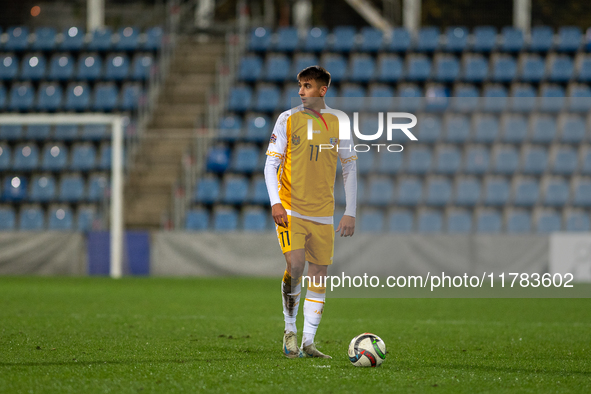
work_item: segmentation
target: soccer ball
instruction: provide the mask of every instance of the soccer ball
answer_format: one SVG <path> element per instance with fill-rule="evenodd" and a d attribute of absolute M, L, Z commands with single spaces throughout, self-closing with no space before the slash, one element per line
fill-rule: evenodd
<path fill-rule="evenodd" d="M 386 347 L 384 341 L 376 335 L 369 333 L 364 333 L 353 338 L 349 346 L 348 353 L 349 359 L 354 366 L 361 367 L 376 367 L 381 365 L 386 355 Z"/>

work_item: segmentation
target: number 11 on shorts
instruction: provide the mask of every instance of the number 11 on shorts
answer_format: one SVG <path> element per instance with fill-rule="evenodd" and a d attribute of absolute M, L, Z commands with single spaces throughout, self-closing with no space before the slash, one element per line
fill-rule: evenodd
<path fill-rule="evenodd" d="M 282 246 L 285 247 L 287 241 L 287 246 L 290 246 L 289 231 L 287 230 L 279 233 L 281 236 Z M 284 235 L 285 232 L 285 237 Z"/>

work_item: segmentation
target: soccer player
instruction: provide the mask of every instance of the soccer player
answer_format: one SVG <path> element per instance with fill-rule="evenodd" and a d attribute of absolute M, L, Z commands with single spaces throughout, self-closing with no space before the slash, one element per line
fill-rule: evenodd
<path fill-rule="evenodd" d="M 334 205 L 334 185 L 338 158 L 341 160 L 346 198 L 346 211 L 336 230 L 343 237 L 353 236 L 355 225 L 356 203 L 356 155 L 351 140 L 339 140 L 338 117 L 320 111 L 326 108 L 324 98 L 330 83 L 330 73 L 320 66 L 311 66 L 301 71 L 297 76 L 302 104 L 284 112 L 278 117 L 269 144 L 264 172 L 279 243 L 286 261 L 286 267 L 281 286 L 285 327 L 283 342 L 283 352 L 288 358 L 307 357 L 332 358 L 315 349 L 314 338 L 323 313 L 326 293 L 326 283 L 322 280 L 327 274 L 327 266 L 332 264 L 335 232 L 333 225 Z M 296 319 L 300 299 L 302 275 L 308 261 L 308 289 L 304 303 L 304 324 L 301 350 L 297 343 Z M 308 133 L 308 127 L 312 127 L 311 140 Z"/>

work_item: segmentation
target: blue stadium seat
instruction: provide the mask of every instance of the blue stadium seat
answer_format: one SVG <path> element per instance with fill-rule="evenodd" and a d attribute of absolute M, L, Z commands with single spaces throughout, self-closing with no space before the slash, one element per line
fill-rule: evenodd
<path fill-rule="evenodd" d="M 475 206 L 479 202 L 481 193 L 481 188 L 479 180 L 474 178 L 461 178 L 456 182 L 455 189 L 455 205 L 462 206 Z"/>
<path fill-rule="evenodd" d="M 545 115 L 538 115 L 532 119 L 532 134 L 531 141 L 535 143 L 546 144 L 550 144 L 556 138 L 557 132 L 556 120 L 553 116 Z"/>
<path fill-rule="evenodd" d="M 0 54 L 0 80 L 15 80 L 19 70 L 18 63 L 18 58 L 11 54 Z"/>
<path fill-rule="evenodd" d="M 541 81 L 545 75 L 545 65 L 544 60 L 540 57 L 536 55 L 528 55 L 523 57 L 520 64 L 519 73 L 519 79 L 524 82 L 532 82 L 536 83 Z"/>
<path fill-rule="evenodd" d="M 523 142 L 527 138 L 528 126 L 527 120 L 524 116 L 518 115 L 510 115 L 503 118 L 503 133 L 502 140 L 503 142 L 512 143 L 518 144 Z"/>
<path fill-rule="evenodd" d="M 111 170 L 112 154 L 111 144 L 109 143 L 104 143 L 100 145 L 100 149 L 97 160 L 98 162 L 98 168 L 102 170 Z"/>
<path fill-rule="evenodd" d="M 129 59 L 127 55 L 121 54 L 109 54 L 106 59 L 105 64 L 106 64 L 104 78 L 110 80 L 114 80 L 119 81 L 123 80 L 127 78 L 129 73 Z"/>
<path fill-rule="evenodd" d="M 225 172 L 229 165 L 230 161 L 230 151 L 227 146 L 221 145 L 210 147 L 208 152 L 206 164 L 207 171 L 217 173 L 221 173 Z"/>
<path fill-rule="evenodd" d="M 565 104 L 565 93 L 563 88 L 559 86 L 555 85 L 543 85 L 540 90 L 539 107 L 540 112 L 559 112 L 564 108 Z"/>
<path fill-rule="evenodd" d="M 487 78 L 488 74 L 488 62 L 484 56 L 480 55 L 471 55 L 465 57 L 463 64 L 462 79 L 467 82 L 483 82 Z"/>
<path fill-rule="evenodd" d="M 515 181 L 513 191 L 513 205 L 517 206 L 528 207 L 532 207 L 538 203 L 540 193 L 540 189 L 539 184 L 537 180 L 533 178 L 520 178 Z"/>
<path fill-rule="evenodd" d="M 252 95 L 252 91 L 250 87 L 246 86 L 235 86 L 231 88 L 229 96 L 228 111 L 243 112 L 247 110 L 251 107 Z"/>
<path fill-rule="evenodd" d="M 27 199 L 28 179 L 22 176 L 6 175 L 4 179 L 4 183 L 2 188 L 3 194 L 3 200 L 7 202 L 19 202 Z"/>
<path fill-rule="evenodd" d="M 582 34 L 580 28 L 571 26 L 559 28 L 558 35 L 558 43 L 556 47 L 556 51 L 561 52 L 576 52 L 579 48 L 581 44 Z"/>
<path fill-rule="evenodd" d="M 567 55 L 560 55 L 549 59 L 549 65 L 548 67 L 549 71 L 548 80 L 554 82 L 562 82 L 560 83 L 568 82 L 574 75 L 574 65 L 572 59 Z"/>
<path fill-rule="evenodd" d="M 0 207 L 0 231 L 14 231 L 16 228 L 16 215 L 14 210 L 11 206 L 5 207 Z"/>
<path fill-rule="evenodd" d="M 510 193 L 510 187 L 508 181 L 502 178 L 489 178 L 485 180 L 484 191 L 484 204 L 491 206 L 500 206 L 504 205 L 508 202 Z"/>
<path fill-rule="evenodd" d="M 427 80 L 430 76 L 431 72 L 431 62 L 429 58 L 423 55 L 410 55 L 407 62 L 406 71 L 406 79 L 410 81 L 423 81 Z"/>
<path fill-rule="evenodd" d="M 567 176 L 575 172 L 577 168 L 578 163 L 578 159 L 576 150 L 571 147 L 561 146 L 563 147 L 556 147 L 553 152 L 552 169 L 552 173 Z"/>
<path fill-rule="evenodd" d="M 7 96 L 6 89 L 1 83 L 0 85 L 0 111 L 2 111 L 5 107 L 7 103 Z"/>
<path fill-rule="evenodd" d="M 59 124 L 55 126 L 54 135 L 54 139 L 62 141 L 70 141 L 78 138 L 78 126 L 69 124 Z"/>
<path fill-rule="evenodd" d="M 70 51 L 79 51 L 83 48 L 84 44 L 84 40 L 85 34 L 82 28 L 75 27 L 71 27 L 63 29 L 63 41 L 59 45 L 59 50 Z"/>
<path fill-rule="evenodd" d="M 347 70 L 347 66 L 346 61 L 344 57 L 340 55 L 329 54 L 324 56 L 321 61 L 321 64 L 325 69 L 330 70 L 332 82 L 339 82 L 345 78 Z"/>
<path fill-rule="evenodd" d="M 277 106 L 280 101 L 281 93 L 280 89 L 276 86 L 270 86 L 262 85 L 257 88 L 254 103 L 254 110 L 262 112 L 273 112 Z"/>
<path fill-rule="evenodd" d="M 123 27 L 119 29 L 118 34 L 119 38 L 114 47 L 115 50 L 124 51 L 134 51 L 138 50 L 139 46 L 139 29 L 132 27 Z"/>
<path fill-rule="evenodd" d="M 482 52 L 487 53 L 492 51 L 496 47 L 497 35 L 497 31 L 495 27 L 489 26 L 476 26 L 473 31 L 474 35 L 474 39 L 473 44 L 471 50 L 475 52 Z"/>
<path fill-rule="evenodd" d="M 135 80 L 146 80 L 150 78 L 152 68 L 154 63 L 154 57 L 150 54 L 142 54 L 140 53 L 133 56 L 131 67 L 131 73 L 130 77 Z"/>
<path fill-rule="evenodd" d="M 19 140 L 23 138 L 23 126 L 19 124 L 4 124 L 0 126 L 0 140 L 12 141 Z"/>
<path fill-rule="evenodd" d="M 108 177 L 106 175 L 99 173 L 95 173 L 90 176 L 88 183 L 88 190 L 87 199 L 92 202 L 99 202 L 103 200 L 109 196 L 110 192 L 110 185 Z"/>
<path fill-rule="evenodd" d="M 39 231 L 43 230 L 45 226 L 44 213 L 42 208 L 38 206 L 22 206 L 19 213 L 19 230 L 24 231 Z"/>
<path fill-rule="evenodd" d="M 382 153 L 378 154 L 377 172 L 381 174 L 386 174 L 391 175 L 399 173 L 401 171 L 403 164 L 403 153 L 396 153 L 395 152 L 386 154 Z"/>
<path fill-rule="evenodd" d="M 356 29 L 351 26 L 337 26 L 333 31 L 333 35 L 334 41 L 332 47 L 332 51 L 343 52 L 350 52 L 354 46 L 355 41 Z"/>
<path fill-rule="evenodd" d="M 244 138 L 246 141 L 260 143 L 266 142 L 271 134 L 271 123 L 269 118 L 265 116 L 255 115 L 251 115 L 247 117 L 246 126 L 246 132 Z"/>
<path fill-rule="evenodd" d="M 591 182 L 587 179 L 580 179 L 573 182 L 574 185 L 573 190 L 573 199 L 572 204 L 577 207 L 590 208 L 591 206 Z"/>
<path fill-rule="evenodd" d="M 214 210 L 213 225 L 213 230 L 219 232 L 237 231 L 238 226 L 238 215 L 235 210 L 230 208 L 221 207 Z"/>
<path fill-rule="evenodd" d="M 70 207 L 64 206 L 57 206 L 49 209 L 48 216 L 48 230 L 67 231 L 74 231 L 74 220 L 72 211 Z"/>
<path fill-rule="evenodd" d="M 580 116 L 574 115 L 566 116 L 561 123 L 561 127 L 562 131 L 560 135 L 560 142 L 570 144 L 579 144 L 584 140 L 586 127 L 584 121 Z"/>
<path fill-rule="evenodd" d="M 325 28 L 315 27 L 310 29 L 305 38 L 302 50 L 309 52 L 320 52 L 324 51 L 327 46 L 328 30 Z"/>
<path fill-rule="evenodd" d="M 31 181 L 31 189 L 29 197 L 29 200 L 33 202 L 49 202 L 55 199 L 56 191 L 56 185 L 55 178 L 50 175 L 35 175 Z"/>
<path fill-rule="evenodd" d="M 90 41 L 87 45 L 87 49 L 93 51 L 99 51 L 104 52 L 110 50 L 112 47 L 112 29 L 108 27 L 93 30 Z"/>
<path fill-rule="evenodd" d="M 242 176 L 236 176 L 230 175 L 224 179 L 222 189 L 222 202 L 229 204 L 242 204 L 246 201 L 248 196 L 249 184 L 247 178 Z"/>
<path fill-rule="evenodd" d="M 31 45 L 31 49 L 37 51 L 51 51 L 55 49 L 56 43 L 56 39 L 57 35 L 55 29 L 51 27 L 41 27 L 35 29 L 35 39 Z"/>
<path fill-rule="evenodd" d="M 591 175 L 591 149 L 586 149 L 582 151 L 582 161 L 581 165 L 580 172 L 585 175 Z"/>
<path fill-rule="evenodd" d="M 241 137 L 242 124 L 242 120 L 239 116 L 228 115 L 220 120 L 218 133 L 217 138 L 222 141 L 234 142 Z"/>
<path fill-rule="evenodd" d="M 383 176 L 375 176 L 370 178 L 368 183 L 366 195 L 366 199 L 365 203 L 369 205 L 378 206 L 387 206 L 392 204 L 394 197 L 394 183 L 391 177 Z"/>
<path fill-rule="evenodd" d="M 283 91 L 281 100 L 279 104 L 283 104 L 283 106 L 279 105 L 277 109 L 278 111 L 282 111 L 290 109 L 295 107 L 301 104 L 301 101 L 298 93 L 299 89 L 298 85 L 291 83 L 285 84 L 285 86 Z M 329 96 L 336 88 L 332 86 L 328 91 L 328 92 L 325 98 Z"/>
<path fill-rule="evenodd" d="M 435 64 L 435 80 L 441 82 L 455 82 L 458 78 L 460 71 L 460 66 L 459 62 L 456 57 L 450 56 L 443 57 L 437 57 Z"/>
<path fill-rule="evenodd" d="M 79 57 L 78 62 L 77 70 L 77 74 L 76 78 L 80 80 L 87 80 L 91 81 L 99 79 L 102 77 L 102 60 L 100 56 L 95 54 L 84 54 Z"/>
<path fill-rule="evenodd" d="M 550 179 L 545 183 L 543 188 L 544 192 L 544 196 L 543 201 L 544 205 L 551 206 L 559 207 L 563 206 L 568 202 L 570 193 L 568 183 L 562 179 L 556 178 L 554 179 Z"/>
<path fill-rule="evenodd" d="M 366 110 L 376 112 L 386 112 L 390 111 L 393 107 L 394 101 L 394 92 L 393 88 L 387 85 L 383 85 L 373 85 L 369 88 L 367 104 Z M 377 130 L 378 125 L 375 123 L 375 127 L 367 128 L 362 129 L 366 133 L 364 134 L 369 134 L 370 131 Z"/>
<path fill-rule="evenodd" d="M 270 45 L 271 41 L 272 34 L 272 30 L 267 28 L 262 27 L 258 27 L 253 29 L 250 36 L 249 49 L 253 51 L 259 52 L 263 52 L 267 51 Z"/>
<path fill-rule="evenodd" d="M 398 110 L 405 111 L 418 111 L 421 105 L 422 101 L 425 96 L 421 88 L 413 84 L 399 84 L 398 86 L 397 95 L 399 99 L 397 106 L 398 106 Z"/>
<path fill-rule="evenodd" d="M 452 187 L 451 183 L 448 179 L 442 178 L 431 178 L 427 180 L 426 191 L 425 204 L 433 206 L 444 206 L 452 201 Z"/>
<path fill-rule="evenodd" d="M 11 169 L 11 161 L 12 151 L 11 147 L 7 144 L 3 142 L 0 142 L 0 171 L 4 172 Z"/>
<path fill-rule="evenodd" d="M 282 82 L 288 78 L 288 73 L 291 67 L 289 58 L 283 54 L 274 54 L 268 56 L 265 63 L 265 70 L 263 74 L 265 80 L 273 82 Z"/>
<path fill-rule="evenodd" d="M 427 115 L 423 115 L 418 117 L 417 127 L 417 131 L 416 135 L 419 141 L 423 143 L 435 143 L 441 141 L 442 129 L 442 125 L 441 118 L 437 116 Z"/>
<path fill-rule="evenodd" d="M 397 52 L 404 53 L 408 51 L 412 44 L 411 36 L 409 32 L 406 28 L 402 27 L 397 27 L 392 30 L 391 40 L 386 49 L 390 52 Z"/>
<path fill-rule="evenodd" d="M 66 101 L 64 107 L 65 110 L 70 111 L 84 111 L 88 109 L 90 105 L 91 92 L 89 91 L 91 90 L 87 83 L 83 82 L 79 83 L 73 82 L 68 85 L 66 93 Z"/>
<path fill-rule="evenodd" d="M 17 27 L 12 27 L 8 28 L 6 32 L 7 36 L 7 40 L 4 44 L 3 50 L 8 51 L 14 51 L 18 52 L 23 51 L 27 49 L 29 45 L 28 41 L 29 29 L 24 26 L 19 26 Z"/>
<path fill-rule="evenodd" d="M 78 231 L 87 232 L 93 230 L 94 226 L 95 219 L 97 215 L 96 209 L 92 206 L 79 206 L 77 210 L 76 221 L 76 228 Z"/>
<path fill-rule="evenodd" d="M 435 171 L 440 174 L 452 175 L 458 173 L 460 169 L 461 163 L 461 155 L 460 151 L 457 147 L 453 146 L 440 146 L 436 148 Z"/>
<path fill-rule="evenodd" d="M 531 29 L 531 34 L 529 46 L 529 50 L 533 52 L 539 52 L 543 53 L 547 52 L 552 48 L 554 36 L 553 29 L 548 26 L 536 26 Z"/>
<path fill-rule="evenodd" d="M 471 112 L 477 109 L 478 105 L 478 97 L 480 97 L 480 94 L 477 88 L 473 85 L 462 85 L 456 84 L 452 100 L 452 107 L 455 111 L 462 112 Z"/>
<path fill-rule="evenodd" d="M 358 85 L 352 84 L 343 85 L 343 86 L 339 95 L 341 98 L 338 106 L 341 110 L 345 111 L 358 112 L 363 108 L 364 97 L 366 96 L 366 92 L 364 88 Z"/>
<path fill-rule="evenodd" d="M 59 184 L 59 200 L 63 202 L 77 203 L 83 201 L 85 198 L 85 183 L 83 177 L 79 174 L 71 174 L 69 175 L 62 175 Z"/>
<path fill-rule="evenodd" d="M 536 98 L 537 94 L 535 90 L 532 85 L 526 84 L 513 84 L 511 91 L 511 99 L 510 108 L 515 112 L 532 112 L 535 108 L 537 99 Z"/>
<path fill-rule="evenodd" d="M 209 225 L 209 213 L 207 209 L 203 208 L 195 208 L 188 211 L 186 215 L 185 222 L 185 228 L 190 231 L 204 231 L 208 229 Z"/>
<path fill-rule="evenodd" d="M 307 67 L 319 64 L 318 58 L 315 55 L 306 53 L 299 53 L 301 54 L 294 55 L 293 62 L 292 61 L 291 71 L 289 71 L 289 75 L 295 76 L 302 70 Z"/>
<path fill-rule="evenodd" d="M 241 58 L 239 65 L 238 74 L 238 79 L 242 81 L 252 82 L 256 81 L 260 79 L 263 67 L 263 63 L 261 58 L 256 55 L 248 55 Z"/>
<path fill-rule="evenodd" d="M 390 213 L 388 217 L 388 231 L 395 233 L 410 233 L 413 229 L 413 224 L 414 220 L 411 212 L 404 210 L 397 210 Z"/>
<path fill-rule="evenodd" d="M 520 29 L 513 27 L 507 27 L 502 28 L 502 44 L 500 50 L 504 52 L 520 52 L 524 45 L 524 37 L 523 33 Z"/>
<path fill-rule="evenodd" d="M 264 231 L 268 229 L 268 224 L 270 215 L 263 209 L 258 207 L 252 207 L 245 209 L 242 215 L 242 230 L 250 232 L 260 232 Z"/>
<path fill-rule="evenodd" d="M 80 139 L 85 140 L 98 141 L 111 138 L 111 135 L 107 125 L 103 124 L 85 124 L 82 128 L 81 134 L 80 135 Z"/>
<path fill-rule="evenodd" d="M 116 109 L 118 100 L 119 92 L 116 84 L 112 83 L 106 83 L 102 84 L 98 84 L 96 85 L 93 93 L 92 108 L 95 111 L 112 111 Z"/>
<path fill-rule="evenodd" d="M 468 234 L 472 232 L 472 217 L 469 212 L 462 210 L 455 210 L 448 213 L 446 223 L 446 232 L 453 234 Z"/>
<path fill-rule="evenodd" d="M 502 220 L 501 216 L 499 212 L 494 210 L 480 210 L 476 215 L 476 231 L 480 233 L 497 233 L 501 232 Z"/>
<path fill-rule="evenodd" d="M 208 176 L 199 180 L 195 189 L 193 201 L 197 203 L 212 204 L 218 201 L 220 197 L 220 184 L 219 180 L 215 177 Z"/>
<path fill-rule="evenodd" d="M 423 233 L 440 233 L 443 229 L 443 217 L 440 211 L 433 210 L 422 210 L 418 215 L 417 224 L 417 228 L 418 232 Z"/>
<path fill-rule="evenodd" d="M 164 36 L 163 29 L 157 26 L 148 29 L 145 33 L 145 40 L 142 45 L 142 49 L 152 51 L 158 51 L 161 47 Z"/>
<path fill-rule="evenodd" d="M 512 210 L 507 214 L 506 223 L 506 229 L 508 233 L 518 233 L 522 234 L 531 232 L 531 216 L 529 212 L 521 210 Z"/>
<path fill-rule="evenodd" d="M 72 146 L 72 157 L 70 165 L 70 169 L 74 171 L 85 171 L 94 170 L 96 163 L 96 149 L 93 144 L 89 143 L 77 143 Z"/>
<path fill-rule="evenodd" d="M 46 60 L 44 56 L 35 54 L 27 54 L 22 58 L 20 77 L 21 79 L 26 80 L 38 81 L 39 80 L 44 79 L 46 72 Z"/>
<path fill-rule="evenodd" d="M 28 143 L 18 143 L 14 149 L 13 168 L 16 171 L 30 171 L 34 170 L 38 167 L 39 157 L 39 153 L 38 148 L 36 144 Z"/>
<path fill-rule="evenodd" d="M 508 97 L 507 90 L 501 85 L 490 85 L 485 87 L 483 93 L 483 102 L 482 107 L 484 111 L 489 112 L 500 112 L 505 110 L 507 106 Z"/>
<path fill-rule="evenodd" d="M 362 175 L 373 173 L 373 169 L 375 160 L 375 155 L 371 151 L 367 152 L 357 152 L 358 159 L 356 163 L 357 168 L 357 172 Z"/>
<path fill-rule="evenodd" d="M 586 85 L 577 85 L 569 87 L 568 109 L 573 112 L 588 112 L 591 108 L 591 88 Z M 591 59 L 588 65 L 591 71 Z"/>
<path fill-rule="evenodd" d="M 251 182 L 251 184 L 248 201 L 253 204 L 262 205 L 268 205 L 270 201 L 269 200 L 267 189 L 264 177 L 260 176 L 255 176 Z"/>
<path fill-rule="evenodd" d="M 439 48 L 439 38 L 440 32 L 439 28 L 435 27 L 424 27 L 419 30 L 417 43 L 415 49 L 418 52 L 433 52 Z"/>
<path fill-rule="evenodd" d="M 495 173 L 501 174 L 510 175 L 517 171 L 519 163 L 519 156 L 517 150 L 512 146 L 501 146 L 494 150 L 493 161 L 493 169 Z"/>
<path fill-rule="evenodd" d="M 259 152 L 258 148 L 253 145 L 241 145 L 234 148 L 231 161 L 230 168 L 233 171 L 239 173 L 246 173 L 248 174 L 254 172 L 257 168 Z"/>
<path fill-rule="evenodd" d="M 386 55 L 378 57 L 378 64 L 376 76 L 376 79 L 381 82 L 397 82 L 402 79 L 403 73 L 403 64 L 401 60 L 398 56 L 392 55 Z"/>
<path fill-rule="evenodd" d="M 591 82 L 591 56 L 583 56 L 578 66 L 577 80 L 581 82 Z M 0 79 L 5 71 L 2 70 L 2 66 L 0 64 Z M 6 71 L 9 73 L 12 71 Z M 0 56 L 0 61 L 2 58 Z"/>
<path fill-rule="evenodd" d="M 138 109 L 144 93 L 143 92 L 142 85 L 139 83 L 125 83 L 122 88 L 121 99 L 119 109 L 126 111 L 132 111 Z"/>
<path fill-rule="evenodd" d="M 446 110 L 450 102 L 449 98 L 450 94 L 449 89 L 443 85 L 432 84 L 432 85 L 427 86 L 425 93 L 425 103 L 424 110 L 427 112 L 442 112 Z"/>
<path fill-rule="evenodd" d="M 368 82 L 373 78 L 375 70 L 375 63 L 372 57 L 368 55 L 352 55 L 351 58 L 349 79 L 354 82 Z"/>
<path fill-rule="evenodd" d="M 521 172 L 525 174 L 534 175 L 540 175 L 545 172 L 548 165 L 548 155 L 546 149 L 542 147 L 538 146 L 529 146 L 524 149 L 523 154 L 522 163 L 522 167 Z"/>
<path fill-rule="evenodd" d="M 584 212 L 572 211 L 567 214 L 565 222 L 566 226 L 566 231 L 573 232 L 587 232 L 591 231 L 591 226 L 590 219 L 588 214 Z"/>
<path fill-rule="evenodd" d="M 13 83 L 10 93 L 10 101 L 8 107 L 10 110 L 17 111 L 31 111 L 34 106 L 34 101 L 35 95 L 34 88 L 28 81 L 23 83 Z"/>
<path fill-rule="evenodd" d="M 423 188 L 422 183 L 419 179 L 415 178 L 406 178 L 399 181 L 397 189 L 396 198 L 398 205 L 408 206 L 412 206 L 419 205 L 422 201 Z"/>
<path fill-rule="evenodd" d="M 562 225 L 562 221 L 561 217 L 557 212 L 544 210 L 540 212 L 537 217 L 535 228 L 537 233 L 541 233 L 546 234 L 561 231 Z"/>
<path fill-rule="evenodd" d="M 467 117 L 460 115 L 451 115 L 445 118 L 445 135 L 446 133 L 445 141 L 452 143 L 463 143 L 467 141 L 470 135 L 470 123 Z"/>
<path fill-rule="evenodd" d="M 470 146 L 465 150 L 464 163 L 464 172 L 470 174 L 476 174 L 478 175 L 483 174 L 489 171 L 490 165 L 490 155 L 488 149 L 484 147 L 480 146 Z"/>
<path fill-rule="evenodd" d="M 505 83 L 510 82 L 514 80 L 516 76 L 517 64 L 515 60 L 512 56 L 504 55 L 500 55 L 492 60 L 492 72 L 491 77 L 492 81 L 497 82 Z"/>
<path fill-rule="evenodd" d="M 382 47 L 384 42 L 383 38 L 383 34 L 381 30 L 371 27 L 365 27 L 361 29 L 361 42 L 358 48 L 360 52 L 370 52 L 374 53 L 379 51 Z"/>
<path fill-rule="evenodd" d="M 68 155 L 68 151 L 65 145 L 61 143 L 47 143 L 43 148 L 41 167 L 41 170 L 46 171 L 60 171 L 65 169 L 67 161 Z"/>
<path fill-rule="evenodd" d="M 61 85 L 58 83 L 47 83 L 45 82 L 40 84 L 38 91 L 37 98 L 37 104 L 36 106 L 39 111 L 49 112 L 53 112 L 57 111 L 61 108 L 62 104 L 62 100 L 63 92 Z"/>
<path fill-rule="evenodd" d="M 431 170 L 432 162 L 432 152 L 427 146 L 414 146 L 408 151 L 406 159 L 406 172 L 413 174 L 425 174 Z"/>
<path fill-rule="evenodd" d="M 445 33 L 446 41 L 443 50 L 449 52 L 463 52 L 467 45 L 468 38 L 469 34 L 468 29 L 464 27 L 452 27 L 447 28 Z"/>
<path fill-rule="evenodd" d="M 276 51 L 285 52 L 292 52 L 299 48 L 299 38 L 297 29 L 294 27 L 280 27 L 277 31 L 277 40 L 275 44 L 273 49 Z"/>
<path fill-rule="evenodd" d="M 498 138 L 499 134 L 499 122 L 497 116 L 487 115 L 481 115 L 476 117 L 475 124 L 474 136 L 473 141 L 475 142 L 489 144 L 494 143 Z"/>
<path fill-rule="evenodd" d="M 384 212 L 378 209 L 367 208 L 363 210 L 361 215 L 359 228 L 362 233 L 383 233 L 384 223 Z"/>

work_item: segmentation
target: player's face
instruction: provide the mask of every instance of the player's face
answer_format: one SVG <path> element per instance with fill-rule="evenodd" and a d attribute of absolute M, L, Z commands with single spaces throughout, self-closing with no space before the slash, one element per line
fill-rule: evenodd
<path fill-rule="evenodd" d="M 309 79 L 311 80 L 302 80 L 298 81 L 299 91 L 299 95 L 304 105 L 306 105 L 306 101 L 311 101 L 306 99 L 321 97 L 325 96 L 327 90 L 327 86 L 322 86 L 315 80 Z"/>

